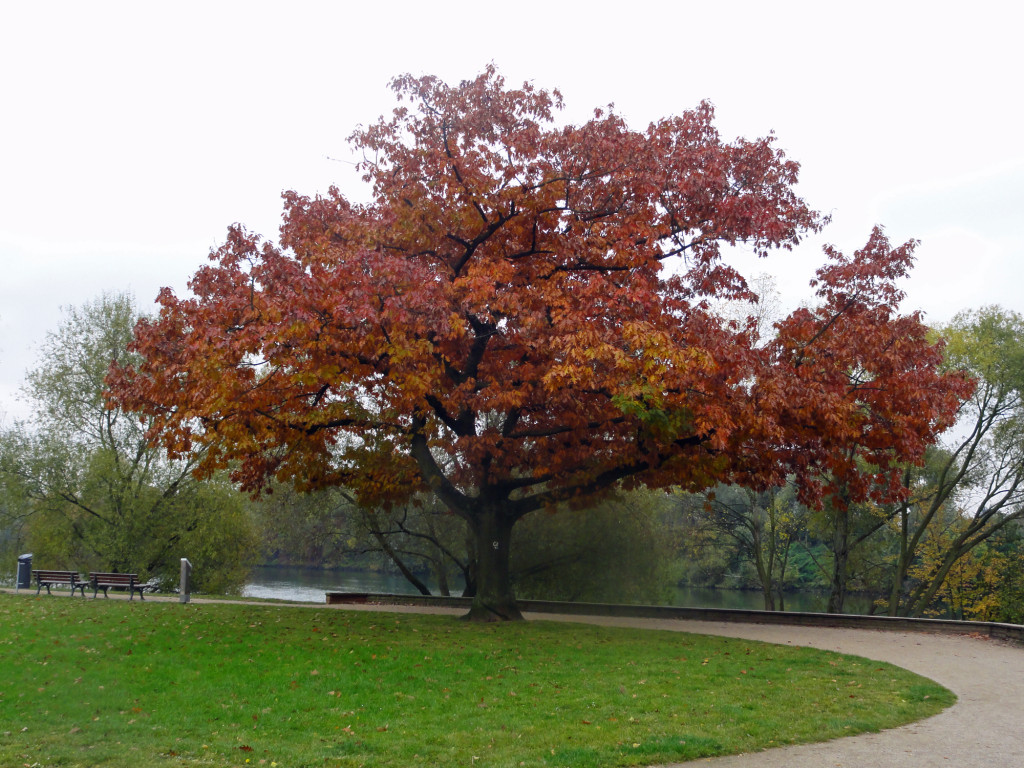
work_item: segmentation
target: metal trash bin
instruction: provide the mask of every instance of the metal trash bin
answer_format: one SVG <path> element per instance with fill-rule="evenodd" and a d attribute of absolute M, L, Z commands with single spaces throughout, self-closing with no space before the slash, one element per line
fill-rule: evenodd
<path fill-rule="evenodd" d="M 30 588 L 31 584 L 32 570 L 32 553 L 27 553 L 19 556 L 18 561 L 18 565 L 16 589 Z"/>

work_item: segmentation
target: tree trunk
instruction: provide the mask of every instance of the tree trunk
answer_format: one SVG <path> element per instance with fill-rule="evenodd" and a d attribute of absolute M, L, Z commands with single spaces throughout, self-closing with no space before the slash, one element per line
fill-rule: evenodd
<path fill-rule="evenodd" d="M 428 532 L 430 537 L 429 541 L 433 546 L 433 556 L 432 561 L 436 578 L 438 583 L 438 591 L 440 595 L 446 597 L 450 596 L 450 590 L 447 575 L 447 565 L 445 561 L 445 553 L 438 544 L 439 538 L 432 517 L 428 515 L 427 520 Z"/>
<path fill-rule="evenodd" d="M 908 544 L 909 538 L 909 513 L 908 508 L 905 503 L 900 510 L 899 552 L 894 570 L 887 608 L 887 615 L 894 617 L 900 615 L 901 606 L 903 593 L 910 565 Z"/>
<path fill-rule="evenodd" d="M 777 584 L 778 606 L 778 610 L 784 612 L 785 610 L 785 600 L 784 596 L 785 584 L 785 575 L 787 570 L 789 555 L 791 544 L 791 539 L 787 537 L 786 543 L 780 556 L 780 570 Z"/>
<path fill-rule="evenodd" d="M 774 598 L 772 586 L 774 563 L 774 551 L 769 547 L 765 546 L 763 531 L 759 526 L 753 525 L 750 530 L 751 534 L 751 552 L 762 590 L 764 610 L 769 611 L 775 611 Z M 765 549 L 769 550 L 766 557 Z"/>
<path fill-rule="evenodd" d="M 840 614 L 844 612 L 845 601 L 847 589 L 850 541 L 849 525 L 850 521 L 850 513 L 848 507 L 835 509 L 836 516 L 832 550 L 833 558 L 833 571 L 827 608 L 827 612 L 833 614 Z"/>
<path fill-rule="evenodd" d="M 511 580 L 510 563 L 511 532 L 514 521 L 499 507 L 484 509 L 473 517 L 470 524 L 475 539 L 477 572 L 476 590 L 467 620 L 489 622 L 522 620 L 522 616 L 516 604 Z"/>
<path fill-rule="evenodd" d="M 758 555 L 755 561 L 755 567 L 761 584 L 764 608 L 767 611 L 775 611 L 773 589 L 773 580 L 772 575 L 773 565 L 771 557 L 766 564 L 762 554 L 758 550 Z M 759 542 L 754 546 L 759 546 Z"/>
<path fill-rule="evenodd" d="M 836 551 L 834 555 L 834 568 L 827 609 L 827 613 L 834 614 L 843 614 L 847 589 L 847 574 L 848 552 L 844 551 Z"/>
<path fill-rule="evenodd" d="M 461 597 L 475 597 L 477 592 L 478 570 L 477 542 L 471 526 L 467 524 L 465 542 L 467 557 L 466 564 L 463 571 L 465 587 Z"/>

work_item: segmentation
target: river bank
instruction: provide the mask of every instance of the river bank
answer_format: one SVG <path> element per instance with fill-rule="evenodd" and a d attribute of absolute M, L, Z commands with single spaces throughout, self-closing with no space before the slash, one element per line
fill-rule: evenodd
<path fill-rule="evenodd" d="M 247 597 L 305 602 L 324 602 L 326 592 L 364 592 L 381 594 L 412 595 L 418 594 L 417 590 L 399 574 L 360 570 L 327 570 L 302 567 L 262 566 L 253 570 L 242 594 Z M 743 610 L 760 610 L 764 607 L 761 591 L 688 587 L 674 587 L 664 605 L 680 607 L 715 608 Z M 798 612 L 822 612 L 826 604 L 826 595 L 815 592 L 794 592 L 786 594 L 786 610 Z M 871 596 L 854 595 L 849 600 L 848 613 L 869 613 L 871 605 Z M 453 594 L 461 593 L 461 586 L 453 585 Z M 436 585 L 428 582 L 428 586 L 435 590 Z"/>

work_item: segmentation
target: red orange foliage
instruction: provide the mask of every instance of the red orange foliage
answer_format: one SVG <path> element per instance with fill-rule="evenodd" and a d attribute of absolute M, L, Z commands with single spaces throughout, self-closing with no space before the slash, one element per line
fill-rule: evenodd
<path fill-rule="evenodd" d="M 695 488 L 732 478 L 768 485 L 795 468 L 812 500 L 840 483 L 853 496 L 893 491 L 886 472 L 896 462 L 914 459 L 954 412 L 963 382 L 937 372 L 940 355 L 917 316 L 897 316 L 894 281 L 909 268 L 910 245 L 891 251 L 880 232 L 851 260 L 835 252 L 819 274 L 821 309 L 799 311 L 780 324 L 776 341 L 759 347 L 750 329 L 722 322 L 711 306 L 715 299 L 752 297 L 744 278 L 722 259 L 722 245 L 744 243 L 761 254 L 795 245 L 823 222 L 793 191 L 798 169 L 769 139 L 721 141 L 709 103 L 634 131 L 613 111 L 599 111 L 584 125 L 561 127 L 552 120 L 561 96 L 525 85 L 516 91 L 492 69 L 453 88 L 432 77 L 400 77 L 392 83 L 401 103 L 391 116 L 352 136 L 373 201 L 356 205 L 334 189 L 320 198 L 287 193 L 280 244 L 267 243 L 237 226 L 190 283 L 193 299 L 162 291 L 160 317 L 138 325 L 135 346 L 144 363 L 112 374 L 113 402 L 148 417 L 152 435 L 175 454 L 206 446 L 205 469 L 232 467 L 237 481 L 254 490 L 271 477 L 309 487 L 343 483 L 369 505 L 401 500 L 429 487 L 477 533 L 480 576 L 477 615 L 515 616 L 507 570 L 508 533 L 521 516 L 541 507 L 600 491 L 621 481 Z M 879 467 L 877 478 L 853 471 L 852 453 L 864 455 Z"/>

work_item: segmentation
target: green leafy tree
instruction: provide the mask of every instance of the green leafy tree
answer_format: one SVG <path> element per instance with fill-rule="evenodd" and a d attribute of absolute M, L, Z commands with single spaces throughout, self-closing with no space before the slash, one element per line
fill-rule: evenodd
<path fill-rule="evenodd" d="M 140 577 L 176 581 L 181 557 L 188 557 L 194 566 L 194 586 L 197 590 L 230 591 L 242 586 L 256 543 L 245 500 L 226 482 L 215 477 L 202 483 L 191 476 L 199 457 L 171 462 L 149 443 L 137 419 L 117 408 L 109 408 L 104 399 L 104 379 L 112 361 L 129 358 L 126 348 L 139 314 L 130 295 L 106 293 L 93 302 L 65 310 L 64 321 L 46 337 L 37 366 L 28 373 L 24 393 L 34 412 L 32 422 L 17 422 L 0 438 L 0 473 L 6 486 L 23 498 L 27 540 L 40 564 L 56 567 L 140 573 Z"/>
<path fill-rule="evenodd" d="M 681 497 L 681 503 L 687 504 L 695 515 L 707 525 L 727 536 L 733 541 L 740 554 L 754 567 L 763 596 L 765 610 L 785 610 L 784 592 L 792 545 L 805 524 L 808 510 L 797 501 L 795 488 L 791 485 L 759 492 L 737 486 L 722 485 L 709 492 Z"/>
<path fill-rule="evenodd" d="M 450 595 L 450 582 L 461 576 L 468 595 L 472 594 L 473 581 L 464 524 L 427 493 L 402 505 L 374 508 L 362 506 L 346 488 L 330 488 L 301 492 L 287 485 L 275 484 L 271 493 L 258 500 L 255 507 L 263 536 L 263 559 L 267 564 L 292 564 L 313 567 L 394 568 L 423 595 L 430 594 L 427 573 L 433 576 L 441 595 Z"/>
<path fill-rule="evenodd" d="M 986 542 L 988 550 L 996 564 L 994 575 L 991 581 L 995 597 L 995 603 L 990 610 L 979 617 L 984 620 L 1024 624 L 1024 526 L 1020 519 L 1005 527 Z"/>
<path fill-rule="evenodd" d="M 526 518 L 514 533 L 512 566 L 517 593 L 524 598 L 591 602 L 662 604 L 668 599 L 676 543 L 665 523 L 674 510 L 671 497 L 662 492 L 643 489 L 630 492 L 620 492 L 584 509 L 565 509 Z"/>
<path fill-rule="evenodd" d="M 1024 319 L 1018 314 L 995 306 L 959 314 L 939 332 L 946 338 L 946 363 L 949 368 L 969 371 L 978 382 L 972 397 L 961 406 L 958 425 L 941 451 L 934 451 L 922 468 L 910 468 L 903 476 L 909 499 L 897 509 L 897 551 L 887 609 L 891 615 L 919 615 L 931 605 L 962 557 L 1024 514 Z M 922 570 L 919 563 L 927 538 L 931 537 L 930 567 Z"/>
<path fill-rule="evenodd" d="M 878 551 L 881 536 L 893 514 L 889 507 L 869 501 L 853 503 L 846 500 L 831 498 L 822 508 L 811 513 L 808 518 L 808 530 L 811 536 L 822 544 L 828 559 L 816 558 L 829 590 L 825 610 L 830 613 L 845 613 L 848 594 L 856 589 L 870 590 L 878 583 L 876 570 L 881 556 Z"/>
<path fill-rule="evenodd" d="M 20 482 L 15 478 L 9 478 L 0 473 L 0 564 L 14 563 L 17 556 L 25 552 L 25 525 L 27 505 Z M 0 584 L 6 579 L 7 573 L 0 569 Z M 4 448 L 0 445 L 0 456 Z M 0 435 L 0 441 L 4 436 Z"/>
<path fill-rule="evenodd" d="M 253 511 L 261 537 L 260 564 L 272 566 L 302 566 L 316 568 L 349 565 L 348 559 L 351 551 L 356 545 L 355 532 L 351 521 L 352 515 L 349 502 L 340 489 L 325 489 L 313 492 L 301 492 L 288 485 L 275 485 L 272 491 L 255 500 Z"/>

